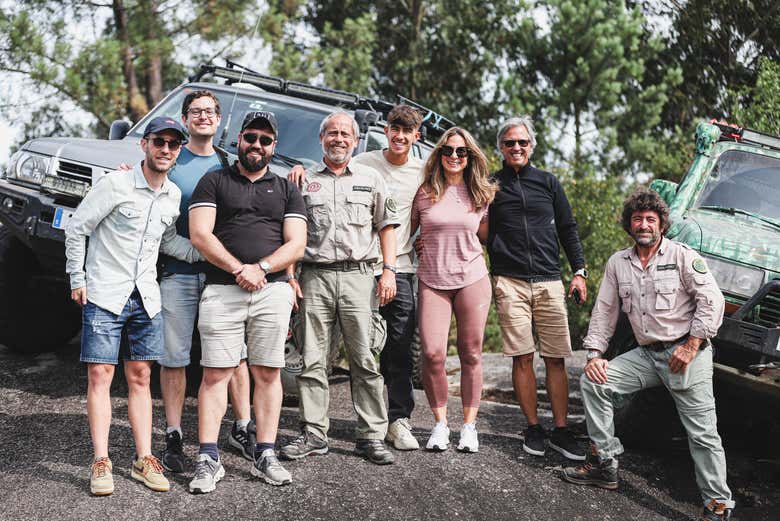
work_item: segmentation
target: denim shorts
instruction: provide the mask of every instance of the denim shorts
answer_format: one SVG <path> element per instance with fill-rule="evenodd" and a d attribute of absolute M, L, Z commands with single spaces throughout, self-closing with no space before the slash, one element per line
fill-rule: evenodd
<path fill-rule="evenodd" d="M 179 368 L 188 366 L 191 361 L 191 355 L 192 339 L 198 315 L 199 304 L 205 281 L 205 274 L 201 273 L 190 274 L 164 273 L 160 283 L 162 311 L 164 326 L 164 339 L 165 353 L 163 358 L 159 362 L 161 366 L 169 368 Z"/>
<path fill-rule="evenodd" d="M 117 315 L 90 302 L 84 306 L 83 313 L 81 348 L 80 361 L 88 363 L 118 364 L 120 346 L 124 346 L 124 359 L 136 361 L 156 361 L 164 356 L 163 338 L 163 317 L 159 312 L 154 318 L 150 318 L 142 303 L 142 298 L 136 288 L 129 298 L 121 314 Z"/>

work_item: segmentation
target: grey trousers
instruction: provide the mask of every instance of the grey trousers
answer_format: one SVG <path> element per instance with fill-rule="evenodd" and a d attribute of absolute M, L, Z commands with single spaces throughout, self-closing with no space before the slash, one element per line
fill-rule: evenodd
<path fill-rule="evenodd" d="M 628 394 L 647 388 L 663 385 L 668 389 L 675 403 L 679 417 L 687 433 L 690 453 L 694 463 L 697 484 L 705 506 L 711 498 L 724 503 L 730 508 L 734 507 L 731 492 L 726 483 L 726 462 L 721 440 L 717 430 L 717 422 L 712 382 L 713 366 L 711 348 L 701 349 L 684 373 L 670 373 L 668 360 L 676 346 L 657 352 L 639 347 L 617 357 L 609 363 L 606 384 L 593 383 L 584 373 L 581 378 L 581 387 L 589 436 L 602 458 L 609 458 L 621 454 L 624 450 L 620 441 L 614 434 L 612 394 Z"/>

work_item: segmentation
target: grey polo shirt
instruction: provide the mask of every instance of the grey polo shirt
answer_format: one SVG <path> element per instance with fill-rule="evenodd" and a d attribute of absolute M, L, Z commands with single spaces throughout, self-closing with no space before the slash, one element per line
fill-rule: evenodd
<path fill-rule="evenodd" d="M 159 251 L 189 263 L 204 259 L 186 238 L 177 235 L 175 223 L 178 216 L 181 193 L 178 187 L 166 178 L 161 189 L 157 193 L 148 185 L 139 163 L 129 172 L 111 172 L 98 181 L 76 209 L 65 231 L 66 271 L 70 277 L 71 289 L 87 286 L 87 300 L 115 314 L 120 314 L 133 290 L 137 287 L 142 297 L 145 309 L 151 318 L 160 311 L 160 292 L 156 277 L 156 264 Z M 85 248 L 89 236 L 89 250 Z"/>
<path fill-rule="evenodd" d="M 337 176 L 322 162 L 317 166 L 307 171 L 305 184 L 302 191 L 308 214 L 308 236 L 303 261 L 324 264 L 345 261 L 362 261 L 373 262 L 381 258 L 378 232 L 388 226 L 398 227 L 399 223 L 395 202 L 390 195 L 382 175 L 368 166 L 350 163 L 341 175 Z"/>

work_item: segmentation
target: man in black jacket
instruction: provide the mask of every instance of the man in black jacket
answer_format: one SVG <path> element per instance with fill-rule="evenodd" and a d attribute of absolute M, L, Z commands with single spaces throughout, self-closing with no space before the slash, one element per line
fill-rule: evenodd
<path fill-rule="evenodd" d="M 563 359 L 571 355 L 571 349 L 564 289 L 559 261 L 559 239 L 575 275 L 569 287 L 568 295 L 583 303 L 587 296 L 585 263 L 576 224 L 568 200 L 558 179 L 550 173 L 533 167 L 529 161 L 536 144 L 533 122 L 529 116 L 508 119 L 500 128 L 497 135 L 497 145 L 504 158 L 502 169 L 493 175 L 500 189 L 489 210 L 489 234 L 487 247 L 489 252 L 496 304 L 502 333 L 504 355 L 513 357 L 513 382 L 516 395 L 528 422 L 523 449 L 529 454 L 544 456 L 546 433 L 539 423 L 534 359 L 537 342 L 546 367 L 546 384 L 556 426 L 549 436 L 549 446 L 570 459 L 585 460 L 585 451 L 576 442 L 566 427 L 568 403 L 568 377 Z"/>

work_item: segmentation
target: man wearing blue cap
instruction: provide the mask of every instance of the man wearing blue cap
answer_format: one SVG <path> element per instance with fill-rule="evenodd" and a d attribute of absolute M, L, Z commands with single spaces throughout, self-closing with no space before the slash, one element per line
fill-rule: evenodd
<path fill-rule="evenodd" d="M 179 122 L 167 117 L 158 117 L 149 121 L 140 144 L 145 159 L 129 172 L 112 172 L 99 180 L 77 208 L 65 232 L 66 269 L 71 281 L 71 298 L 83 307 L 83 327 L 80 359 L 87 364 L 88 376 L 87 409 L 94 452 L 90 485 L 92 494 L 105 495 L 113 493 L 112 463 L 108 457 L 108 441 L 111 418 L 110 387 L 119 355 L 121 338 L 126 337 L 124 370 L 128 385 L 128 414 L 136 449 L 130 475 L 155 491 L 168 491 L 170 486 L 162 471 L 161 463 L 151 454 L 152 406 L 150 388 L 151 365 L 164 355 L 160 309 L 160 291 L 156 278 L 156 264 L 159 251 L 188 262 L 204 260 L 188 240 L 177 235 L 175 225 L 182 193 L 166 176 L 177 160 L 181 145 L 186 142 L 186 134 Z M 87 252 L 86 237 L 90 238 Z"/>

